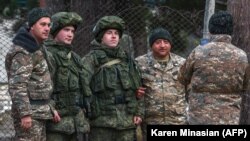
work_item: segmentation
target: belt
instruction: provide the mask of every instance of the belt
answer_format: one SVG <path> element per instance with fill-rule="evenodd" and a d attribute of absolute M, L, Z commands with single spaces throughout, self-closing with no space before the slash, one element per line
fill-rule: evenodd
<path fill-rule="evenodd" d="M 30 104 L 33 105 L 44 105 L 49 103 L 49 100 L 45 99 L 47 100 L 30 100 Z"/>

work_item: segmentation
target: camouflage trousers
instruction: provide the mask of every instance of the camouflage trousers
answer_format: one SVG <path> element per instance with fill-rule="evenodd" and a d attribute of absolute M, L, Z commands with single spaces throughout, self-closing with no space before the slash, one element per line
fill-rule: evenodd
<path fill-rule="evenodd" d="M 15 133 L 14 141 L 46 141 L 46 122 L 47 121 L 43 120 L 32 119 L 32 127 L 30 129 L 26 130 L 25 130 L 21 127 L 21 123 L 20 119 L 15 119 L 14 117 L 14 126 L 16 134 Z"/>
<path fill-rule="evenodd" d="M 56 132 L 47 132 L 47 141 L 77 141 L 76 134 L 75 133 L 71 134 L 70 135 Z"/>
<path fill-rule="evenodd" d="M 143 141 L 147 141 L 147 125 L 144 121 L 142 124 L 142 129 Z"/>
<path fill-rule="evenodd" d="M 93 127 L 90 132 L 90 136 L 89 140 L 92 141 L 135 141 L 135 129 L 129 129 L 119 130 L 111 128 L 101 128 Z"/>

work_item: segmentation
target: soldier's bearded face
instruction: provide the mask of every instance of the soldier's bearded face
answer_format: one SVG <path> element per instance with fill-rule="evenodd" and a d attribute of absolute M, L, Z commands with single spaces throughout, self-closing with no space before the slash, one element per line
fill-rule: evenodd
<path fill-rule="evenodd" d="M 164 39 L 158 39 L 153 43 L 152 48 L 152 50 L 154 57 L 161 59 L 163 59 L 167 56 L 169 55 L 171 49 L 171 45 L 169 41 Z"/>
<path fill-rule="evenodd" d="M 72 42 L 74 38 L 75 30 L 76 29 L 72 26 L 67 26 L 63 28 L 58 32 L 58 33 L 55 38 L 54 38 L 56 42 L 67 44 L 69 44 L 69 46 Z"/>
<path fill-rule="evenodd" d="M 47 39 L 49 37 L 50 27 L 51 21 L 49 17 L 43 17 L 41 18 L 33 25 L 32 26 L 30 29 L 30 33 L 34 36 L 36 40 L 40 43 Z"/>
<path fill-rule="evenodd" d="M 106 30 L 103 36 L 102 40 L 102 44 L 103 44 L 111 48 L 115 48 L 118 44 L 119 40 L 119 34 L 118 30 L 114 29 L 109 29 L 107 30 Z"/>

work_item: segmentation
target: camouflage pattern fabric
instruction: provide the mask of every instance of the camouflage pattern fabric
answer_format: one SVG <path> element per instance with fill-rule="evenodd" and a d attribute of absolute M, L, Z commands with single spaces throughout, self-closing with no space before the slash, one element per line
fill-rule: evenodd
<path fill-rule="evenodd" d="M 184 85 L 182 85 L 178 82 L 177 77 L 178 72 L 180 65 L 184 63 L 185 59 L 184 58 L 170 52 L 170 58 L 168 62 L 160 62 L 154 59 L 151 51 L 147 54 L 143 55 L 136 58 L 136 62 L 137 61 L 142 74 L 143 86 L 146 87 L 146 91 L 144 99 L 145 105 L 145 118 L 143 124 L 143 130 L 145 141 L 146 139 L 146 125 L 149 124 L 175 125 L 187 124 L 186 114 L 185 109 L 188 106 L 185 100 Z"/>
<path fill-rule="evenodd" d="M 105 140 L 110 141 L 134 141 L 135 139 L 135 130 L 133 129 L 120 130 L 116 130 L 111 128 L 97 128 L 93 127 L 95 128 L 91 128 L 90 139 L 90 141 L 101 141 Z"/>
<path fill-rule="evenodd" d="M 19 141 L 46 141 L 46 121 L 44 120 L 40 120 L 32 119 L 32 127 L 27 131 L 29 132 L 24 131 L 20 124 L 21 123 L 20 119 L 18 119 L 14 118 L 14 123 L 16 134 L 14 140 Z"/>
<path fill-rule="evenodd" d="M 6 58 L 6 68 L 8 76 L 9 84 L 9 92 L 13 103 L 12 107 L 12 111 L 14 111 L 15 118 L 20 118 L 27 115 L 32 115 L 33 118 L 40 119 L 52 119 L 52 115 L 50 107 L 47 101 L 49 101 L 52 90 L 52 83 L 46 60 L 45 59 L 41 50 L 39 50 L 34 53 L 30 53 L 25 50 L 19 46 L 13 45 L 9 52 L 7 53 Z"/>
<path fill-rule="evenodd" d="M 52 25 L 50 33 L 54 36 L 55 36 L 57 32 L 61 29 L 66 26 L 69 26 L 70 25 L 75 27 L 76 30 L 77 26 L 81 24 L 83 20 L 82 20 L 81 16 L 74 12 L 59 12 L 55 14 L 51 17 L 51 19 L 53 24 Z"/>
<path fill-rule="evenodd" d="M 241 96 L 246 89 L 248 84 L 248 80 L 246 78 L 246 69 L 248 65 L 248 60 L 245 52 L 231 44 L 231 36 L 227 35 L 212 35 L 211 42 L 203 46 L 199 46 L 193 50 L 187 59 L 185 63 L 181 68 L 178 77 L 181 83 L 189 87 L 190 90 L 187 96 L 188 100 L 188 116 L 189 124 L 239 124 L 240 111 L 241 107 Z"/>
<path fill-rule="evenodd" d="M 62 44 L 52 40 L 48 40 L 44 43 L 47 46 L 48 52 L 47 52 L 51 62 L 53 68 L 51 69 L 53 73 L 52 75 L 54 84 L 54 89 L 52 94 L 52 98 L 55 102 L 55 107 L 61 117 L 61 121 L 59 123 L 49 122 L 47 124 L 47 129 L 50 133 L 48 136 L 49 139 L 56 140 L 49 136 L 54 134 L 61 133 L 63 137 L 66 135 L 70 136 L 74 133 L 80 133 L 80 134 L 89 132 L 90 129 L 88 121 L 83 112 L 83 98 L 84 98 L 83 94 L 82 85 L 80 80 L 82 72 L 82 64 L 81 57 L 72 51 L 72 46 L 70 45 Z"/>
<path fill-rule="evenodd" d="M 78 141 L 77 137 L 82 136 L 83 139 L 84 137 L 89 135 L 85 133 L 87 133 L 90 131 L 90 127 L 88 121 L 83 113 L 84 112 L 78 112 L 80 113 L 76 116 L 75 117 L 71 116 L 64 116 L 59 123 L 53 125 L 53 123 L 47 123 L 50 125 L 47 125 L 47 140 L 45 141 Z M 49 129 L 52 128 L 54 129 Z M 82 140 L 85 141 L 84 139 Z"/>
<path fill-rule="evenodd" d="M 53 133 L 50 132 L 45 133 L 47 134 L 47 140 L 45 141 L 78 141 L 76 137 L 77 137 L 76 133 L 70 134 L 70 135 L 58 133 L 52 132 Z M 84 139 L 83 141 L 85 141 Z"/>

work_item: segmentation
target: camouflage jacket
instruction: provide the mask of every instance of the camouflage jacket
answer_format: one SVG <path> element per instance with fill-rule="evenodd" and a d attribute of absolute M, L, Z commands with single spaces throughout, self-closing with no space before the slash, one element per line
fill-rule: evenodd
<path fill-rule="evenodd" d="M 27 115 L 32 115 L 33 118 L 40 119 L 51 119 L 52 117 L 51 107 L 49 104 L 50 97 L 52 90 L 52 83 L 47 63 L 41 50 L 41 46 L 38 45 L 35 40 L 28 32 L 26 29 L 22 28 L 17 34 L 13 41 L 14 45 L 10 49 L 6 56 L 5 64 L 7 72 L 8 78 L 9 88 L 9 92 L 13 103 L 12 108 L 13 113 L 16 118 L 20 118 Z"/>
<path fill-rule="evenodd" d="M 140 107 L 135 94 L 137 88 L 141 85 L 140 82 L 139 71 L 136 67 L 130 68 L 130 65 L 135 65 L 133 60 L 128 60 L 129 57 L 119 45 L 115 48 L 109 48 L 93 40 L 92 45 L 93 50 L 83 58 L 84 65 L 84 69 L 88 72 L 85 76 L 84 86 L 85 86 L 86 95 L 94 97 L 95 101 L 91 104 L 93 116 L 91 119 L 91 126 L 96 127 L 106 127 L 118 129 L 122 129 L 135 128 L 133 121 L 133 116 L 143 116 L 143 111 Z M 108 66 L 102 66 L 106 63 L 114 59 L 119 59 L 121 62 Z"/>
<path fill-rule="evenodd" d="M 63 132 L 67 134 L 71 134 L 77 132 L 76 130 L 81 132 L 85 132 L 89 131 L 89 124 L 82 111 L 83 105 L 83 94 L 82 87 L 80 79 L 81 78 L 82 64 L 81 57 L 71 50 L 74 48 L 70 45 L 67 45 L 53 41 L 54 40 L 46 40 L 45 44 L 48 50 L 47 54 L 49 58 L 51 64 L 50 69 L 52 73 L 53 82 L 54 82 L 53 92 L 51 97 L 55 103 L 54 107 L 55 107 L 61 117 L 61 121 L 59 123 L 49 122 L 47 124 L 47 130 L 55 132 Z"/>
<path fill-rule="evenodd" d="M 145 104 L 145 120 L 146 124 L 159 124 L 172 125 L 185 124 L 187 123 L 186 119 L 186 115 L 185 108 L 187 107 L 185 97 L 184 85 L 182 85 L 178 82 L 177 77 L 178 72 L 180 65 L 184 63 L 185 59 L 175 54 L 170 53 L 170 61 L 166 62 L 166 66 L 164 67 L 152 56 L 152 52 L 149 53 L 138 57 L 137 56 L 136 61 L 138 62 L 142 75 L 143 82 L 143 86 L 146 87 L 146 93 L 144 98 Z"/>
<path fill-rule="evenodd" d="M 211 42 L 203 46 L 199 46 L 194 49 L 191 53 L 187 59 L 185 63 L 181 68 L 179 73 L 178 78 L 183 85 L 189 85 L 188 102 L 189 107 L 188 110 L 188 114 L 189 124 L 238 124 L 239 120 L 241 104 L 241 96 L 246 89 L 248 83 L 246 77 L 246 69 L 248 64 L 248 60 L 245 52 L 231 44 L 231 36 L 227 35 L 213 35 Z"/>

